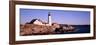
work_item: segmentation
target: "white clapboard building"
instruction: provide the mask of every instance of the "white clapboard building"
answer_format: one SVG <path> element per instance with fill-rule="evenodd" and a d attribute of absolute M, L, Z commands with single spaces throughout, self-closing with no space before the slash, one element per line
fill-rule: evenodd
<path fill-rule="evenodd" d="M 52 22 L 50 13 L 49 11 L 48 16 L 48 23 L 44 22 L 39 19 L 34 19 L 29 22 L 29 24 L 33 24 L 40 25 L 51 26 L 52 24 L 51 20 Z"/>

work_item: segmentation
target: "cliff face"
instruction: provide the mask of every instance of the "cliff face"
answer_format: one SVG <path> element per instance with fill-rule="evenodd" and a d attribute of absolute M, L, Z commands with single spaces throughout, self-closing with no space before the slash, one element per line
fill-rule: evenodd
<path fill-rule="evenodd" d="M 51 34 L 61 33 L 64 32 L 73 31 L 74 28 L 71 29 L 70 27 L 62 26 L 61 26 L 58 24 L 54 24 L 51 26 L 38 25 L 32 24 L 26 24 L 24 25 L 20 25 L 20 30 L 21 28 L 20 33 L 20 35 L 38 35 Z"/>

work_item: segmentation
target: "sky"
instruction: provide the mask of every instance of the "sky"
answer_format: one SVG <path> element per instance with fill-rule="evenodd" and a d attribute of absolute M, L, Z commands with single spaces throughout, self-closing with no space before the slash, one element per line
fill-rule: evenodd
<path fill-rule="evenodd" d="M 49 21 L 48 20 L 48 13 L 50 12 L 52 18 L 52 22 L 55 23 L 61 24 L 65 24 L 78 25 L 89 25 L 90 23 L 90 12 L 88 11 L 79 11 L 65 10 L 54 10 L 40 9 L 28 9 L 20 8 L 20 23 L 22 24 L 26 24 L 24 23 L 29 22 L 33 19 L 39 19 L 45 22 Z"/>

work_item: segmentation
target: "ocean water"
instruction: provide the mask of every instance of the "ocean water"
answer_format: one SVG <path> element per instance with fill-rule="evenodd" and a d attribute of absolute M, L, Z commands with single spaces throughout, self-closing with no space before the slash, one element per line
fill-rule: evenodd
<path fill-rule="evenodd" d="M 76 28 L 75 31 L 71 32 L 66 32 L 62 34 L 70 34 L 81 33 L 90 33 L 90 25 L 71 25 Z"/>

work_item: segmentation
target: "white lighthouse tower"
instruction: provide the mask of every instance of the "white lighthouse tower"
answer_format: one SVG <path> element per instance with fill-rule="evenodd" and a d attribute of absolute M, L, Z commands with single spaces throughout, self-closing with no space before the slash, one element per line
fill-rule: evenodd
<path fill-rule="evenodd" d="M 48 14 L 48 21 L 50 27 L 52 24 L 50 12 Z"/>

